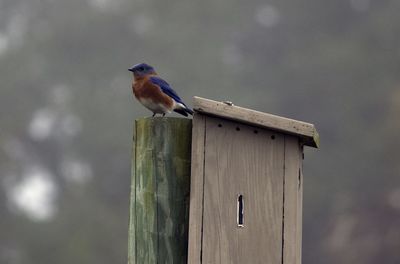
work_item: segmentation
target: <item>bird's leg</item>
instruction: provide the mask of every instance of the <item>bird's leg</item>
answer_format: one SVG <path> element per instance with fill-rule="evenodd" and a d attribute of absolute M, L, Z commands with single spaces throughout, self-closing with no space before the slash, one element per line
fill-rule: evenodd
<path fill-rule="evenodd" d="M 152 117 L 155 117 L 156 113 L 153 113 Z"/>
<path fill-rule="evenodd" d="M 162 116 L 163 118 L 165 115 L 165 113 L 163 113 Z"/>

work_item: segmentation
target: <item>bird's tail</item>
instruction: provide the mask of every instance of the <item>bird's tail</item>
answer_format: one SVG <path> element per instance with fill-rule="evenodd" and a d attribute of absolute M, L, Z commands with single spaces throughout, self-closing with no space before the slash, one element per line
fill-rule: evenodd
<path fill-rule="evenodd" d="M 188 116 L 188 114 L 193 115 L 194 112 L 190 108 L 183 104 L 179 104 L 180 107 L 174 109 L 174 111 L 185 116 Z"/>

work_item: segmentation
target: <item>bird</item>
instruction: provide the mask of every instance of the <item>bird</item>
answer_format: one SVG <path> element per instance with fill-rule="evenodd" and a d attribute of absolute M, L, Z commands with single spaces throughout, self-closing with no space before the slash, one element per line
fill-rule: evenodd
<path fill-rule="evenodd" d="M 158 75 L 153 67 L 145 63 L 139 63 L 128 69 L 133 75 L 132 87 L 133 93 L 137 100 L 148 109 L 153 112 L 152 118 L 157 114 L 162 114 L 163 117 L 167 113 L 174 111 L 184 116 L 193 115 L 193 110 L 189 108 L 167 82 Z"/>

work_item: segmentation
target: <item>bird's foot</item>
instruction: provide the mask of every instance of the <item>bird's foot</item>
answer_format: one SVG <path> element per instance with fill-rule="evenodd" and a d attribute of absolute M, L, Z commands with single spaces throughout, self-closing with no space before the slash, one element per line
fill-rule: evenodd
<path fill-rule="evenodd" d="M 156 113 L 153 113 L 152 117 L 155 117 Z"/>

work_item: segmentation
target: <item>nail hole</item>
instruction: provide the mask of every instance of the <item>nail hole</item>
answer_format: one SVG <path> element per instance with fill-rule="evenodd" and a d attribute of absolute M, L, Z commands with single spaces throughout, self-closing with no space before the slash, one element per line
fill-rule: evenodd
<path fill-rule="evenodd" d="M 275 135 L 271 135 L 271 139 L 274 140 L 275 139 Z"/>
<path fill-rule="evenodd" d="M 253 131 L 255 132 L 253 133 L 258 134 L 258 131 L 256 130 Z"/>
<path fill-rule="evenodd" d="M 240 128 L 238 127 L 235 128 L 237 129 L 235 130 L 240 131 Z"/>
<path fill-rule="evenodd" d="M 222 127 L 222 124 L 218 124 L 218 127 Z"/>

